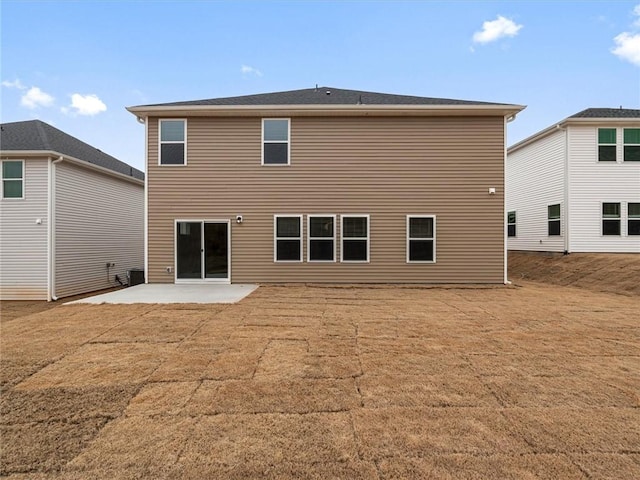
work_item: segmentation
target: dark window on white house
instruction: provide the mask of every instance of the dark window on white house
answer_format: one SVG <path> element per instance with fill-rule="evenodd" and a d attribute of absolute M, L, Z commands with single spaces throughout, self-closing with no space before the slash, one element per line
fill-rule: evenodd
<path fill-rule="evenodd" d="M 624 160 L 625 162 L 630 161 L 640 161 L 640 128 L 625 128 L 623 132 L 623 138 L 624 146 L 623 144 Z"/>
<path fill-rule="evenodd" d="M 274 218 L 274 261 L 283 262 L 298 262 L 302 261 L 302 215 L 296 215 L 289 216 L 285 215 L 276 215 Z"/>
<path fill-rule="evenodd" d="M 602 235 L 620 236 L 621 230 L 620 203 L 602 203 Z"/>
<path fill-rule="evenodd" d="M 159 165 L 186 165 L 186 120 L 182 119 L 162 119 L 159 121 L 160 139 L 160 152 Z"/>
<path fill-rule="evenodd" d="M 435 216 L 407 216 L 407 262 L 422 262 L 431 263 L 435 262 Z"/>
<path fill-rule="evenodd" d="M 327 215 L 308 215 L 308 261 L 312 262 L 317 261 L 322 261 L 331 262 L 335 261 L 335 215 L 325 216 Z"/>
<path fill-rule="evenodd" d="M 342 238 L 341 255 L 341 261 L 346 262 L 369 262 L 369 215 L 343 215 L 341 218 L 341 234 Z"/>
<path fill-rule="evenodd" d="M 262 165 L 289 165 L 290 161 L 290 143 L 289 139 L 290 133 L 290 123 L 289 119 L 262 119 Z"/>
<path fill-rule="evenodd" d="M 602 162 L 609 161 L 616 162 L 616 128 L 598 128 L 598 160 Z"/>
<path fill-rule="evenodd" d="M 507 223 L 508 237 L 515 237 L 516 235 L 516 211 L 509 211 L 507 215 Z"/>
<path fill-rule="evenodd" d="M 560 204 L 548 205 L 548 236 L 557 236 L 561 235 L 561 209 Z"/>
<path fill-rule="evenodd" d="M 640 203 L 628 203 L 628 226 L 627 235 L 640 235 Z"/>

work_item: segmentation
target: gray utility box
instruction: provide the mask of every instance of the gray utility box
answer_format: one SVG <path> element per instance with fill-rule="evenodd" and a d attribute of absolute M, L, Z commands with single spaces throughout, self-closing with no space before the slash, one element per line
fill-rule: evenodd
<path fill-rule="evenodd" d="M 139 269 L 135 268 L 131 269 L 127 272 L 128 274 L 129 282 L 129 286 L 133 286 L 145 283 L 145 275 L 144 269 Z"/>

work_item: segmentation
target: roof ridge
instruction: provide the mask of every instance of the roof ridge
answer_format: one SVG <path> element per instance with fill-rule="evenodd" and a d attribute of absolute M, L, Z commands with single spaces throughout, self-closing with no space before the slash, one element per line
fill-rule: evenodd
<path fill-rule="evenodd" d="M 35 119 L 34 122 L 41 137 L 42 142 L 44 147 L 51 150 L 52 148 L 51 143 L 48 136 L 46 131 L 45 130 L 44 125 L 48 125 L 46 123 L 38 119 Z"/>

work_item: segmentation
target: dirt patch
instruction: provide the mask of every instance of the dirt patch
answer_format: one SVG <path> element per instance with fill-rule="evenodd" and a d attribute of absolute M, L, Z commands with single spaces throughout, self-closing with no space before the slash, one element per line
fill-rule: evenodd
<path fill-rule="evenodd" d="M 329 478 L 378 479 L 403 478 L 488 479 L 546 478 L 551 479 L 640 478 L 640 354 L 639 297 L 520 281 L 518 286 L 487 288 L 304 287 L 264 287 L 235 305 L 67 305 L 2 323 L 0 377 L 7 382 L 0 401 L 0 426 L 3 444 L 0 471 L 14 479 L 61 480 L 153 478 L 221 478 L 322 479 Z"/>
<path fill-rule="evenodd" d="M 596 291 L 601 291 L 629 295 L 640 295 L 640 254 L 573 253 L 568 255 L 558 253 L 509 251 L 508 256 L 508 276 L 510 280 L 516 283 L 520 280 L 531 280 L 548 284 L 578 287 Z"/>

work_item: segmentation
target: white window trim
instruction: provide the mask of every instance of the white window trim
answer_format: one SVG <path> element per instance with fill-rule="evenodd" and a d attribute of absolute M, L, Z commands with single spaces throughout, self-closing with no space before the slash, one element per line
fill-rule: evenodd
<path fill-rule="evenodd" d="M 274 263 L 302 263 L 304 258 L 303 245 L 303 215 L 299 214 L 274 214 L 273 231 L 274 240 L 273 245 L 273 255 Z M 299 260 L 277 260 L 277 244 L 278 240 L 298 240 L 300 247 L 300 256 Z M 277 218 L 290 218 L 292 217 L 298 218 L 300 227 L 299 237 L 277 237 Z"/>
<path fill-rule="evenodd" d="M 640 144 L 634 143 L 626 143 L 624 140 L 624 131 L 628 129 L 637 129 L 637 127 L 623 127 L 622 130 L 622 153 L 621 151 L 622 159 L 621 157 L 622 163 L 636 164 L 640 164 L 640 162 L 638 161 L 625 160 L 625 147 L 628 146 L 639 146 Z"/>
<path fill-rule="evenodd" d="M 0 197 L 3 201 L 11 201 L 24 200 L 26 191 L 25 172 L 25 161 L 22 159 L 5 159 L 0 162 L 0 188 L 1 192 Z M 3 174 L 4 170 L 3 164 L 6 162 L 17 162 L 21 163 L 22 174 L 20 179 L 5 179 Z M 22 181 L 22 197 L 4 197 L 4 181 Z"/>
<path fill-rule="evenodd" d="M 552 204 L 548 204 L 547 207 L 547 237 L 561 237 L 563 236 L 562 225 L 562 203 L 556 203 Z M 550 221 L 555 221 L 559 222 L 560 226 L 560 233 L 557 235 L 550 235 L 549 232 L 549 222 L 552 222 Z M 553 218 L 553 219 L 549 217 L 549 207 L 554 206 L 557 205 L 560 207 L 560 212 L 558 218 Z"/>
<path fill-rule="evenodd" d="M 269 167 L 287 166 L 291 166 L 291 119 L 279 117 L 280 118 L 263 118 L 261 123 L 262 127 L 261 138 L 261 165 Z M 265 164 L 264 159 L 264 149 L 265 141 L 264 134 L 265 130 L 264 125 L 265 121 L 269 121 L 270 120 L 287 120 L 287 141 L 268 141 L 268 143 L 285 143 L 288 145 L 287 152 L 287 163 L 284 164 L 280 163 L 271 163 Z"/>
<path fill-rule="evenodd" d="M 511 210 L 507 212 L 507 234 L 508 238 L 517 238 L 518 229 L 517 228 L 517 210 Z M 515 229 L 515 235 L 511 236 L 508 235 L 508 227 L 510 226 L 513 225 Z M 509 222 L 509 215 L 510 213 L 514 213 L 515 218 L 515 222 Z"/>
<path fill-rule="evenodd" d="M 619 158 L 618 154 L 619 150 L 618 145 L 618 128 L 609 126 L 610 127 L 596 127 L 596 145 L 595 158 L 597 164 L 611 164 L 618 163 L 618 158 Z M 616 158 L 614 161 L 601 161 L 599 158 L 599 146 L 615 146 Z M 599 143 L 599 129 L 611 129 L 615 130 L 616 134 L 616 139 L 615 143 Z"/>
<path fill-rule="evenodd" d="M 336 263 L 336 243 L 337 233 L 336 214 L 311 214 L 307 216 L 307 262 L 312 263 Z M 311 260 L 310 255 L 311 250 L 310 246 L 312 240 L 328 240 L 333 239 L 333 258 L 330 260 Z M 311 234 L 311 227 L 310 229 L 311 218 L 318 218 L 318 217 L 322 218 L 329 217 L 333 219 L 333 237 L 312 237 Z"/>
<path fill-rule="evenodd" d="M 340 254 L 340 263 L 370 263 L 370 214 L 341 214 L 340 218 L 341 245 Z M 344 260 L 343 256 L 344 250 L 344 240 L 360 240 L 358 241 L 366 240 L 367 244 L 366 253 L 366 260 Z M 344 217 L 349 218 L 367 218 L 367 228 L 366 237 L 348 237 L 344 236 Z"/>
<path fill-rule="evenodd" d="M 181 167 L 187 165 L 187 137 L 188 127 L 186 118 L 163 118 L 158 120 L 158 166 L 167 167 Z M 161 141 L 161 124 L 166 121 L 184 121 L 184 141 Z M 184 144 L 184 164 L 165 164 L 161 163 L 162 148 L 162 144 Z"/>
<path fill-rule="evenodd" d="M 604 201 L 600 203 L 600 233 L 601 237 L 623 237 L 623 229 L 624 223 L 622 219 L 623 215 L 623 202 L 617 201 Z M 616 220 L 620 223 L 619 229 L 620 233 L 617 235 L 604 235 L 604 220 Z M 605 203 L 619 204 L 619 214 L 617 218 L 609 217 L 604 217 L 603 207 Z"/>
<path fill-rule="evenodd" d="M 427 264 L 436 264 L 436 215 L 411 214 L 406 216 L 406 263 Z M 433 240 L 433 261 L 410 260 L 410 240 Z M 433 218 L 433 238 L 414 238 L 416 239 L 410 237 L 410 218 Z"/>

